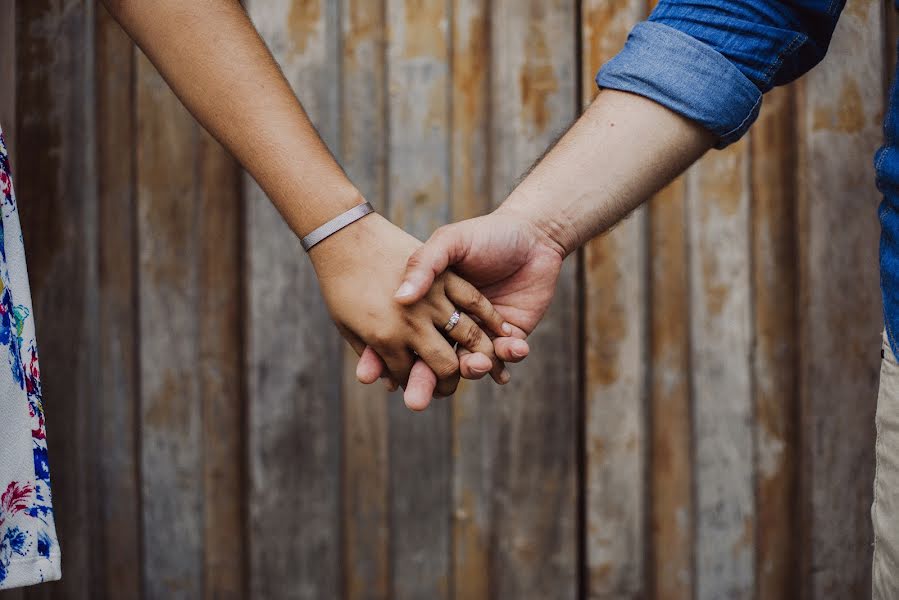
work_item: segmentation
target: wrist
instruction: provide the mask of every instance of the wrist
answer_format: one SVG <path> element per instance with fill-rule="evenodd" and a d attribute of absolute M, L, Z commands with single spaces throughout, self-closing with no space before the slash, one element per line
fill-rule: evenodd
<path fill-rule="evenodd" d="M 527 198 L 524 194 L 515 190 L 493 213 L 506 219 L 513 219 L 529 230 L 538 243 L 559 254 L 563 259 L 577 249 L 580 244 L 572 221 L 563 214 L 552 215 L 541 209 Z"/>

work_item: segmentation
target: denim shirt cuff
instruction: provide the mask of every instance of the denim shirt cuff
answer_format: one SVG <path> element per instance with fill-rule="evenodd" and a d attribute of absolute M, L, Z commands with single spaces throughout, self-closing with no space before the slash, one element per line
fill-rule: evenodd
<path fill-rule="evenodd" d="M 624 48 L 601 68 L 596 78 L 599 87 L 634 93 L 646 97 L 703 126 L 717 136 L 716 148 L 722 148 L 739 139 L 757 118 L 763 94 L 736 66 L 711 47 L 676 29 L 659 23 L 644 22 L 636 25 L 630 34 Z"/>

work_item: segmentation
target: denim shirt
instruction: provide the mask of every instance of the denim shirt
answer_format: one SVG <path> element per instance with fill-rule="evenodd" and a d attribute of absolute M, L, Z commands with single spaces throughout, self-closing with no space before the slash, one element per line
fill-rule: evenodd
<path fill-rule="evenodd" d="M 622 51 L 601 68 L 597 76 L 598 86 L 638 94 L 653 100 L 702 125 L 717 136 L 716 147 L 721 148 L 741 138 L 758 116 L 763 94 L 775 86 L 790 83 L 823 60 L 845 0 L 661 0 L 646 22 L 640 23 L 632 30 Z M 879 215 L 881 223 L 880 266 L 885 326 L 893 353 L 899 355 L 895 333 L 899 334 L 899 87 L 895 78 L 884 126 L 885 142 L 875 156 L 875 171 L 878 187 L 883 194 Z"/>

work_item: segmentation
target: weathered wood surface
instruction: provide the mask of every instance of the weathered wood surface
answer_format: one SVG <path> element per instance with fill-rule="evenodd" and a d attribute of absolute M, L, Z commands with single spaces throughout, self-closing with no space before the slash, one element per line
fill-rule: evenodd
<path fill-rule="evenodd" d="M 141 489 L 138 441 L 139 405 L 132 400 L 139 395 L 139 339 L 137 305 L 137 219 L 134 152 L 137 132 L 134 107 L 135 50 L 131 41 L 105 9 L 98 6 L 96 24 L 96 71 L 97 117 L 96 127 L 99 226 L 100 362 L 102 366 L 96 413 L 99 418 L 100 470 L 98 483 L 102 520 L 99 524 L 102 554 L 95 593 L 96 598 L 141 597 Z"/>
<path fill-rule="evenodd" d="M 93 598 L 103 550 L 97 524 L 102 523 L 101 501 L 97 487 L 99 448 L 97 441 L 97 401 L 101 365 L 97 359 L 99 336 L 97 196 L 93 114 L 84 107 L 94 105 L 92 66 L 94 58 L 94 4 L 88 0 L 40 1 L 16 3 L 16 56 L 16 179 L 18 206 L 27 256 L 42 371 L 42 386 L 57 526 L 61 547 L 79 549 L 65 557 L 66 581 L 27 591 L 32 598 Z"/>
<path fill-rule="evenodd" d="M 450 135 L 448 3 L 443 0 L 387 0 L 388 41 L 387 46 L 388 100 L 387 108 L 389 165 L 388 170 L 389 214 L 392 222 L 423 240 L 449 217 L 449 153 Z M 389 401 L 390 506 L 391 536 L 391 596 L 398 599 L 429 598 L 449 598 L 451 581 L 451 473 L 449 401 L 436 400 L 426 414 L 412 414 L 396 393 Z"/>
<path fill-rule="evenodd" d="M 751 598 L 753 593 L 755 528 L 753 439 L 751 426 L 752 410 L 750 247 L 749 141 L 745 140 L 703 158 L 689 174 L 690 187 L 687 195 L 691 313 L 691 372 L 694 409 L 694 469 L 696 496 L 696 594 L 698 598 Z"/>
<path fill-rule="evenodd" d="M 873 476 L 874 424 L 882 320 L 879 291 L 877 206 L 880 198 L 875 188 L 871 158 L 882 138 L 883 96 L 883 6 L 880 2 L 861 0 L 847 5 L 825 62 L 805 79 L 798 107 L 800 200 L 800 292 L 799 296 L 800 336 L 801 467 L 803 491 L 800 584 L 805 598 L 865 597 L 870 595 L 870 561 L 873 536 L 870 521 Z"/>
<path fill-rule="evenodd" d="M 880 138 L 884 82 L 891 65 L 895 24 L 876 1 L 849 3 L 828 59 L 796 89 L 769 94 L 752 138 L 708 157 L 620 227 L 586 249 L 580 289 L 574 259 L 566 265 L 552 310 L 533 336 L 528 364 L 512 368 L 513 384 L 469 383 L 424 415 L 407 414 L 398 395 L 354 382 L 355 358 L 330 325 L 309 262 L 264 195 L 196 125 L 114 22 L 90 0 L 0 2 L 0 83 L 0 121 L 9 135 L 37 315 L 57 516 L 64 556 L 63 582 L 0 594 L 1 598 L 531 598 L 860 598 L 869 593 L 873 419 L 880 323 L 876 265 L 877 221 L 870 157 Z M 635 1 L 412 0 L 250 1 L 249 11 L 329 145 L 368 199 L 420 238 L 445 221 L 481 214 L 503 199 L 520 175 L 594 95 L 593 76 L 646 8 Z"/>
<path fill-rule="evenodd" d="M 243 425 L 245 413 L 243 402 L 242 330 L 234 324 L 240 322 L 244 311 L 241 289 L 242 273 L 242 209 L 240 193 L 240 174 L 234 161 L 211 136 L 202 132 L 197 141 L 196 175 L 200 186 L 197 203 L 202 218 L 197 232 L 200 237 L 198 296 L 195 317 L 199 324 L 198 370 L 203 430 L 204 553 L 203 576 L 205 599 L 236 600 L 245 598 L 245 555 L 243 493 L 245 486 Z"/>
<path fill-rule="evenodd" d="M 452 402 L 453 520 L 453 596 L 455 600 L 491 597 L 492 575 L 490 566 L 495 546 L 493 531 L 495 520 L 493 484 L 497 466 L 493 458 L 498 448 L 496 430 L 499 397 L 494 384 L 480 385 L 463 381 Z M 453 4 L 452 73 L 452 145 L 451 166 L 452 220 L 485 214 L 490 209 L 491 175 L 489 69 L 484 67 L 490 64 L 490 3 L 486 0 L 455 0 Z"/>
<path fill-rule="evenodd" d="M 644 568 L 646 552 L 646 462 L 647 440 L 646 423 L 648 326 L 648 255 L 646 210 L 641 208 L 612 231 L 592 241 L 584 249 L 585 301 L 583 320 L 586 357 L 585 364 L 585 476 L 587 593 L 593 598 L 641 598 L 647 594 L 647 579 Z M 631 28 L 644 16 L 646 4 L 641 0 L 611 2 L 589 0 L 582 5 L 582 37 L 583 45 L 582 74 L 583 106 L 587 107 L 596 95 L 595 70 L 614 56 L 624 43 Z"/>
<path fill-rule="evenodd" d="M 690 375 L 690 306 L 686 220 L 687 176 L 682 176 L 657 195 L 649 204 L 651 272 L 651 376 L 650 399 L 651 431 L 650 478 L 651 494 L 650 523 L 651 579 L 653 586 L 650 596 L 662 600 L 685 600 L 693 598 L 694 580 L 694 545 L 693 432 Z"/>
<path fill-rule="evenodd" d="M 758 598 L 795 598 L 799 590 L 796 574 L 799 531 L 798 494 L 797 379 L 798 335 L 796 305 L 796 152 L 792 87 L 771 91 L 766 99 L 759 120 L 753 130 L 751 144 L 751 175 L 753 202 L 751 213 L 751 245 L 754 334 L 753 386 L 756 499 L 756 593 Z"/>
<path fill-rule="evenodd" d="M 343 583 L 344 595 L 349 600 L 386 600 L 390 593 L 388 420 L 388 393 L 379 382 L 373 386 L 361 386 L 355 378 L 356 354 L 347 345 L 344 350 L 342 455 Z M 339 155 L 348 175 L 368 201 L 383 213 L 387 207 L 386 104 L 387 100 L 385 0 L 343 0 L 341 7 L 342 61 L 342 88 Z"/>
<path fill-rule="evenodd" d="M 203 415 L 200 382 L 196 367 L 199 356 L 199 268 L 200 242 L 197 235 L 200 225 L 196 163 L 197 126 L 146 57 L 139 54 L 136 64 L 137 155 L 136 160 L 138 239 L 138 323 L 140 335 L 140 418 L 144 580 L 145 594 L 151 598 L 201 598 L 203 583 Z"/>
<path fill-rule="evenodd" d="M 0 4 L 0 126 L 3 132 L 10 157 L 14 156 L 16 84 L 16 7 L 15 2 L 6 0 Z"/>
<path fill-rule="evenodd" d="M 247 492 L 250 596 L 272 598 L 331 598 L 339 595 L 340 439 L 339 378 L 342 348 L 317 288 L 314 273 L 297 240 L 258 187 L 248 179 L 244 188 L 246 199 L 245 240 L 246 265 L 245 286 L 248 308 L 245 319 L 248 419 L 247 446 L 249 478 Z M 301 2 L 253 0 L 244 4 L 329 147 L 336 148 L 339 141 L 338 68 L 339 61 L 337 3 L 320 0 Z"/>
<path fill-rule="evenodd" d="M 491 598 L 570 598 L 578 595 L 579 584 L 577 472 L 578 408 L 578 351 L 575 261 L 568 261 L 561 274 L 554 303 L 530 339 L 533 350 L 527 366 L 513 370 L 513 381 L 495 395 L 499 410 L 491 432 L 498 439 L 495 454 L 485 459 L 495 461 L 492 483 L 494 506 L 491 534 L 496 541 L 491 551 Z M 576 8 L 573 2 L 546 3 L 540 0 L 495 0 L 491 21 L 491 140 L 493 175 L 491 194 L 494 203 L 503 199 L 523 172 L 573 120 L 580 104 L 576 84 L 579 73 L 575 54 Z"/>

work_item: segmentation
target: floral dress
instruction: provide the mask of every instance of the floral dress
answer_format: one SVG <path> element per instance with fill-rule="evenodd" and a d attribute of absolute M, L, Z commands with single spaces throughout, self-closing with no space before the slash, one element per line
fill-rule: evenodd
<path fill-rule="evenodd" d="M 59 546 L 57 541 L 52 507 L 40 379 L 33 313 L 21 231 L 5 142 L 0 130 L 0 215 L 2 219 L 0 230 L 0 589 L 29 585 L 59 578 L 61 574 Z"/>

